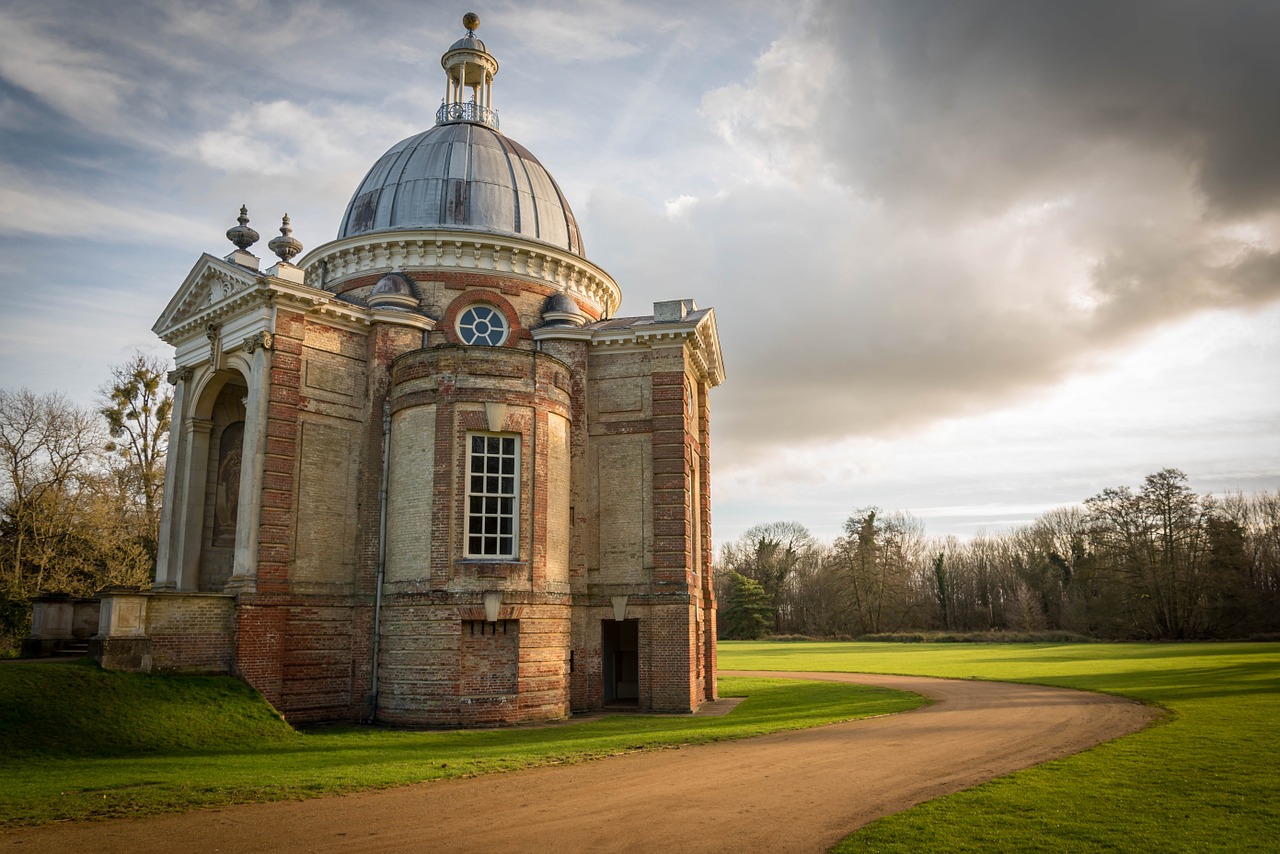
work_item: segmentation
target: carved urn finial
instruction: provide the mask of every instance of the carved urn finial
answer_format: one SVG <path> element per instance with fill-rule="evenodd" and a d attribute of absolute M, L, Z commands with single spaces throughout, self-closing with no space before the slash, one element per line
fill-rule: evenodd
<path fill-rule="evenodd" d="M 280 236 L 272 239 L 268 245 L 269 249 L 280 258 L 282 262 L 291 263 L 292 259 L 302 251 L 303 246 L 297 239 L 292 237 L 292 230 L 289 217 L 287 213 L 283 216 L 280 231 Z"/>
<path fill-rule="evenodd" d="M 250 247 L 259 240 L 260 234 L 248 226 L 249 220 L 246 205 L 242 205 L 238 219 L 239 225 L 229 229 L 226 233 L 227 238 L 239 249 L 247 252 Z"/>

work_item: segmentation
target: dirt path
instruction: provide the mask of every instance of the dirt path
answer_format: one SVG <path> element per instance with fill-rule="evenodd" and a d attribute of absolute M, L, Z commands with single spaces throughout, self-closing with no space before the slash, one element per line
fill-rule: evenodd
<path fill-rule="evenodd" d="M 307 801 L 244 806 L 147 818 L 50 826 L 0 834 L 0 850 L 28 852 L 343 852 L 648 852 L 823 852 L 851 831 L 877 818 L 1025 767 L 1070 754 L 1142 728 L 1155 712 L 1125 700 L 1070 690 L 1001 683 L 860 674 L 732 672 L 736 675 L 784 676 L 854 682 L 917 692 L 936 701 L 914 712 L 732 742 L 615 757 L 572 766 L 546 768 Z"/>

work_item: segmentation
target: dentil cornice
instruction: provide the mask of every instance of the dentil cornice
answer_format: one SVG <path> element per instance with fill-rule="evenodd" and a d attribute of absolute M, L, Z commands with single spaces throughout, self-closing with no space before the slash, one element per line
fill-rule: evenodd
<path fill-rule="evenodd" d="M 433 270 L 484 271 L 524 278 L 553 287 L 593 303 L 605 317 L 612 316 L 621 304 L 620 288 L 606 272 L 586 259 L 541 242 L 492 233 L 460 230 L 412 230 L 362 234 L 331 242 L 311 251 L 298 263 L 305 271 L 307 285 L 329 289 L 351 277 L 378 271 L 429 272 Z"/>

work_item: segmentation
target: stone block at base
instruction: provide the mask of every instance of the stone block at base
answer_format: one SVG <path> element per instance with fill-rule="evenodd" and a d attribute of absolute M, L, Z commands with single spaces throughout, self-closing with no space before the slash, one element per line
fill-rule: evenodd
<path fill-rule="evenodd" d="M 153 645 L 149 637 L 108 637 L 95 639 L 92 643 L 95 655 L 104 669 L 138 672 L 148 672 L 152 671 Z"/>

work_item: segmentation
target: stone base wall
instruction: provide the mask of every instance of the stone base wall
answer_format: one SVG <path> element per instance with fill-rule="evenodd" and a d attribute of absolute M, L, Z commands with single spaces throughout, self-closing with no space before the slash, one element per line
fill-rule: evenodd
<path fill-rule="evenodd" d="M 261 694 L 292 723 L 357 721 L 367 715 L 364 705 L 371 664 L 368 649 L 372 605 L 353 597 L 297 596 L 260 596 L 245 597 L 237 611 L 235 672 Z"/>
<path fill-rule="evenodd" d="M 562 597 L 522 595 L 528 601 L 504 602 L 497 622 L 485 622 L 482 608 L 472 603 L 477 596 L 440 593 L 391 596 L 383 601 L 377 718 L 380 722 L 399 725 L 462 726 L 496 725 L 560 719 L 569 715 L 568 694 L 569 607 Z"/>
<path fill-rule="evenodd" d="M 152 641 L 146 637 L 124 637 L 108 638 L 96 638 L 90 642 L 90 652 L 104 669 L 146 673 L 152 672 Z"/>

